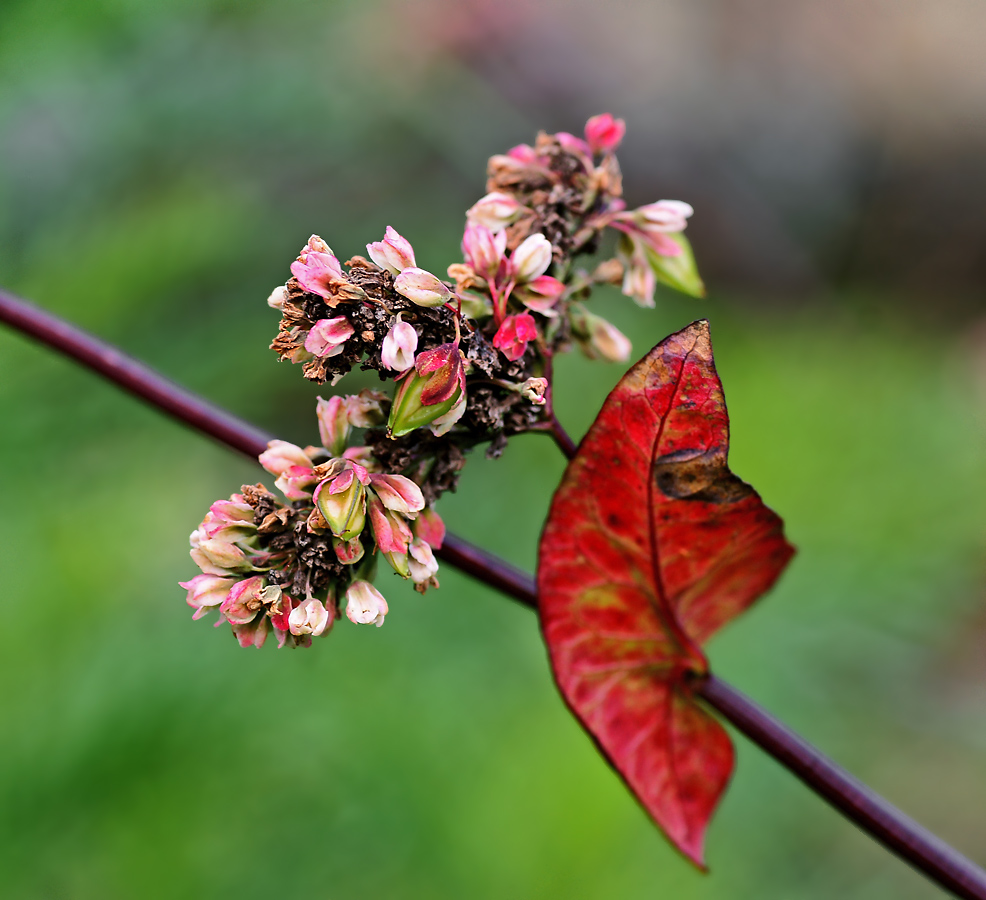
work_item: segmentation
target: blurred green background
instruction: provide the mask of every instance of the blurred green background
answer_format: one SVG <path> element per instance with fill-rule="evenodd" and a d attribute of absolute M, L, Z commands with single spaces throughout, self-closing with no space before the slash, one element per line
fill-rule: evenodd
<path fill-rule="evenodd" d="M 304 444 L 314 439 L 314 388 L 266 349 L 278 318 L 263 302 L 309 234 L 319 231 L 345 260 L 392 223 L 436 272 L 455 259 L 465 208 L 483 192 L 485 159 L 544 128 L 578 131 L 587 115 L 608 109 L 628 119 L 624 164 L 630 204 L 673 196 L 696 204 L 692 236 L 711 291 L 707 302 L 661 293 L 657 311 L 640 310 L 613 291 L 594 302 L 633 338 L 638 353 L 698 316 L 709 316 L 733 422 L 732 466 L 784 517 L 800 552 L 776 590 L 710 647 L 715 669 L 971 857 L 986 861 L 986 378 L 984 92 L 972 42 L 985 24 L 983 6 L 950 0 L 924 6 L 861 2 L 537 2 L 317 3 L 300 0 L 4 0 L 0 7 L 0 284 L 76 321 L 247 418 Z M 392 612 L 382 630 L 340 626 L 309 652 L 247 651 L 191 616 L 176 582 L 194 574 L 185 539 L 212 501 L 264 473 L 46 351 L 0 329 L 0 807 L 0 894 L 5 898 L 226 898 L 933 898 L 941 893 L 854 829 L 740 737 L 738 773 L 709 834 L 710 876 L 699 875 L 669 849 L 561 705 L 531 613 L 444 567 L 441 590 L 421 597 L 384 577 Z M 440 510 L 454 530 L 531 569 L 541 521 L 564 464 L 546 439 L 517 438 L 499 462 L 476 457 Z M 559 413 L 581 435 L 621 369 L 569 357 L 559 365 Z"/>

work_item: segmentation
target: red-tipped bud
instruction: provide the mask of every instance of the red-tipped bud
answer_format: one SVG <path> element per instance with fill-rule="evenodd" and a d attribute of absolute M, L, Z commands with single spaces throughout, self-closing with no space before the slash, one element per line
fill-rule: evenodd
<path fill-rule="evenodd" d="M 625 134 L 626 128 L 624 119 L 615 119 L 609 112 L 589 118 L 585 127 L 585 136 L 592 153 L 609 153 L 614 151 L 620 144 Z"/>
<path fill-rule="evenodd" d="M 402 377 L 392 406 L 388 423 L 388 430 L 393 437 L 399 437 L 436 420 L 450 412 L 465 389 L 465 377 L 458 340 L 418 354 L 415 363 L 415 368 Z"/>
<path fill-rule="evenodd" d="M 444 540 L 446 529 L 443 521 L 437 512 L 431 507 L 427 507 L 420 512 L 413 525 L 413 532 L 416 537 L 425 541 L 434 549 L 440 549 Z"/>

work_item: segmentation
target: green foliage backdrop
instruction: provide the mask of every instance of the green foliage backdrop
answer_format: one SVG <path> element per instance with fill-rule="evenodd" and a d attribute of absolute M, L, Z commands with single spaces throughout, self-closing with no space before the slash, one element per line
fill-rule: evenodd
<path fill-rule="evenodd" d="M 331 897 L 336 898 L 933 898 L 939 893 L 863 837 L 740 738 L 738 775 L 710 835 L 711 877 L 699 876 L 669 850 L 560 704 L 531 613 L 444 567 L 441 590 L 422 597 L 384 579 L 393 612 L 382 630 L 340 626 L 310 652 L 240 651 L 230 635 L 192 621 L 177 581 L 194 574 L 185 539 L 212 501 L 265 474 L 26 341 L 0 330 L 0 893 L 9 898 Z M 0 283 L 121 345 L 234 411 L 304 444 L 314 439 L 314 389 L 265 349 L 277 322 L 263 301 L 311 231 L 321 232 L 344 260 L 392 224 L 413 241 L 423 265 L 438 271 L 455 256 L 465 207 L 482 193 L 484 160 L 538 128 L 471 73 L 437 57 L 410 89 L 398 68 L 367 64 L 363 53 L 394 9 L 373 4 L 6 0 L 0 7 Z M 893 312 L 893 298 L 831 292 L 812 305 L 755 307 L 716 284 L 706 303 L 660 294 L 658 311 L 640 311 L 614 291 L 595 302 L 634 340 L 637 354 L 699 315 L 709 316 L 733 422 L 732 468 L 784 516 L 800 553 L 776 591 L 712 645 L 715 668 L 972 857 L 986 857 L 984 544 L 986 540 L 986 386 L 974 342 L 954 328 L 930 327 Z M 459 493 L 441 504 L 450 527 L 531 569 L 540 525 L 564 463 L 547 439 L 518 439 L 501 461 L 471 460 Z M 579 435 L 622 372 L 572 357 L 559 365 L 559 416 Z"/>

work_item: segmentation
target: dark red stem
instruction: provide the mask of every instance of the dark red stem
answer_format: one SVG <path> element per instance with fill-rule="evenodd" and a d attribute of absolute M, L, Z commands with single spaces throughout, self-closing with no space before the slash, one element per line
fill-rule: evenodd
<path fill-rule="evenodd" d="M 888 849 L 952 893 L 968 900 L 982 900 L 986 895 L 986 872 L 914 821 L 818 751 L 742 693 L 710 674 L 694 682 L 696 693 L 748 738 L 775 758 L 812 790 Z"/>
<path fill-rule="evenodd" d="M 986 900 L 986 873 L 868 789 L 738 691 L 711 675 L 694 681 L 694 692 L 750 739 L 863 830 L 945 889 L 967 900 Z M 0 290 L 0 320 L 67 355 L 187 425 L 254 459 L 262 452 L 271 436 L 194 395 L 99 339 L 18 298 Z M 531 576 L 460 538 L 449 534 L 439 556 L 450 564 L 534 609 L 537 605 L 536 583 Z M 575 444 L 554 418 L 551 433 L 569 458 L 576 452 Z"/>

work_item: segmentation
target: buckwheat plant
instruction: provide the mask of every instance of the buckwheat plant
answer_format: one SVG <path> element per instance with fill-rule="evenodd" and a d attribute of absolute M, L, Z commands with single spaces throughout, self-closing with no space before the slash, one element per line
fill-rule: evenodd
<path fill-rule="evenodd" d="M 657 283 L 697 297 L 705 293 L 684 230 L 693 208 L 681 201 L 663 200 L 627 211 L 615 151 L 624 136 L 625 123 L 605 113 L 588 120 L 583 138 L 564 132 L 538 135 L 534 146 L 523 144 L 489 159 L 487 193 L 467 211 L 461 259 L 448 266 L 446 280 L 417 266 L 413 244 L 393 228 L 343 265 L 323 239 L 313 234 L 291 266 L 291 278 L 272 292 L 267 303 L 282 314 L 272 348 L 281 359 L 300 364 L 307 380 L 334 385 L 355 367 L 377 371 L 387 389 L 318 399 L 316 411 L 321 446 L 300 447 L 275 439 L 259 459 L 284 499 L 260 485 L 246 485 L 228 500 L 217 501 L 191 536 L 191 556 L 202 572 L 183 585 L 196 619 L 217 610 L 220 624 L 228 622 L 241 646 L 261 647 L 272 628 L 279 646 L 310 646 L 313 637 L 326 635 L 344 608 L 353 623 L 382 625 L 390 607 L 373 582 L 380 559 L 421 592 L 438 585 L 436 556 L 445 528 L 434 506 L 445 491 L 454 490 L 468 450 L 486 442 L 488 456 L 499 457 L 511 435 L 541 431 L 566 441 L 551 408 L 552 359 L 576 345 L 589 357 L 626 363 L 632 349 L 628 337 L 587 307 L 594 285 L 611 282 L 641 306 L 653 307 Z M 602 245 L 613 247 L 611 255 L 589 269 L 578 265 L 580 257 L 597 256 Z"/>

